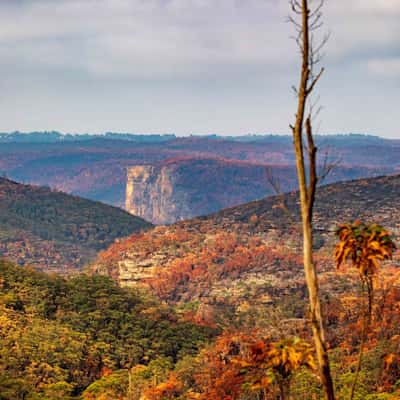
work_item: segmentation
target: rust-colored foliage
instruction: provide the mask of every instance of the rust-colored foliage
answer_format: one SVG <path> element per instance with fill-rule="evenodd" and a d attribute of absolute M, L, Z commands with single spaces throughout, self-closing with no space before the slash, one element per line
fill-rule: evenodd
<path fill-rule="evenodd" d="M 143 400 L 166 400 L 175 399 L 182 393 L 183 387 L 182 381 L 181 383 L 174 372 L 169 377 L 167 381 L 161 383 L 155 387 L 146 390 L 143 396 Z"/>
<path fill-rule="evenodd" d="M 364 276 L 374 276 L 378 271 L 380 261 L 390 259 L 396 247 L 389 233 L 381 226 L 374 224 L 368 225 L 357 221 L 351 224 L 345 224 L 340 226 L 337 231 L 337 235 L 340 240 L 335 249 L 335 257 L 338 268 L 349 259 L 358 270 L 360 274 Z"/>
<path fill-rule="evenodd" d="M 362 298 L 361 329 L 361 339 L 358 359 L 350 394 L 350 400 L 354 399 L 355 390 L 362 365 L 364 351 L 368 334 L 371 328 L 374 291 L 373 279 L 377 276 L 379 268 L 379 263 L 384 260 L 392 259 L 393 251 L 396 249 L 394 243 L 389 233 L 381 226 L 374 224 L 368 225 L 357 221 L 352 224 L 342 224 L 336 232 L 340 240 L 335 249 L 335 257 L 338 267 L 345 261 L 350 260 L 354 266 L 358 269 L 363 294 L 367 301 Z"/>
<path fill-rule="evenodd" d="M 283 388 L 289 381 L 292 376 L 299 368 L 304 367 L 315 369 L 311 346 L 300 338 L 286 338 L 278 341 L 274 341 L 255 332 L 247 333 L 225 333 L 219 337 L 214 345 L 200 354 L 200 362 L 201 368 L 195 373 L 195 392 L 191 393 L 192 398 L 203 400 L 233 400 L 241 398 L 246 393 L 252 393 L 262 399 L 274 398 L 278 392 L 283 393 Z"/>
<path fill-rule="evenodd" d="M 316 368 L 312 352 L 312 347 L 306 342 L 297 337 L 293 338 L 286 338 L 271 344 L 268 352 L 269 364 L 273 370 L 283 378 L 287 378 L 295 371 L 304 366 L 314 370 Z"/>

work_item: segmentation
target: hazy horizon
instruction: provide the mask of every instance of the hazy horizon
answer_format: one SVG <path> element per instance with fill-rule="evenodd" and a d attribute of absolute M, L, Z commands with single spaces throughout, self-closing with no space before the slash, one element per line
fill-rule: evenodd
<path fill-rule="evenodd" d="M 292 133 L 282 133 L 268 132 L 264 133 L 260 132 L 248 133 L 234 135 L 213 133 L 213 132 L 204 133 L 198 132 L 190 132 L 186 134 L 179 134 L 172 132 L 113 132 L 109 131 L 103 132 L 64 132 L 56 130 L 42 131 L 23 131 L 15 130 L 8 132 L 0 132 L 0 135 L 9 134 L 9 135 L 16 134 L 28 135 L 33 134 L 58 134 L 65 136 L 71 135 L 72 136 L 105 136 L 110 134 L 114 135 L 149 136 L 174 136 L 177 138 L 188 138 L 192 137 L 205 138 L 209 137 L 228 138 L 261 137 L 277 136 L 282 137 L 291 137 Z M 359 136 L 391 140 L 400 140 L 400 137 L 383 137 L 385 136 L 371 134 L 367 132 L 322 132 L 314 135 L 315 137 L 326 136 Z"/>

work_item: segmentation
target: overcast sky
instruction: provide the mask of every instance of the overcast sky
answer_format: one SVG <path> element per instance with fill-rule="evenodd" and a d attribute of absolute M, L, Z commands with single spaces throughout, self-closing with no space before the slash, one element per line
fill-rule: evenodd
<path fill-rule="evenodd" d="M 290 38 L 294 28 L 285 21 L 290 11 L 287 0 L 0 0 L 0 131 L 58 130 L 64 132 L 98 132 L 175 133 L 181 135 L 196 133 L 214 133 L 230 135 L 253 133 L 288 133 L 288 126 L 294 119 L 295 100 L 290 87 L 298 81 L 298 56 L 294 42 Z M 327 0 L 324 10 L 324 30 L 332 32 L 322 64 L 327 68 L 317 90 L 323 110 L 320 116 L 320 133 L 338 133 L 357 132 L 399 138 L 400 90 L 400 0 Z"/>

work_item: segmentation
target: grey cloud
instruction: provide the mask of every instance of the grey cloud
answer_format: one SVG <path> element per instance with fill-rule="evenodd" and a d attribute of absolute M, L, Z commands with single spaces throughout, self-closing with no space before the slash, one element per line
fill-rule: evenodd
<path fill-rule="evenodd" d="M 116 76 L 149 77 L 198 76 L 208 69 L 215 67 L 225 70 L 231 65 L 275 66 L 292 60 L 292 52 L 286 50 L 291 44 L 284 32 L 287 27 L 273 2 L 242 1 L 232 6 L 232 2 L 216 1 L 184 1 L 180 0 L 162 1 L 151 0 L 130 2 L 113 0 L 93 2 L 94 1 L 73 1 L 52 3 L 45 0 L 8 8 L 0 37 L 0 42 L 16 44 L 19 48 L 14 54 L 11 62 L 17 62 L 16 58 L 20 57 L 22 63 L 31 63 L 30 53 L 46 54 L 46 46 L 49 57 L 46 63 L 50 66 L 54 61 L 54 67 L 59 69 L 64 58 L 58 50 L 63 46 L 66 53 L 71 51 L 70 42 L 78 38 L 81 42 L 79 58 L 65 56 L 84 70 L 97 76 Z M 40 66 L 44 62 L 39 58 L 34 58 Z M 14 23 L 15 17 L 18 21 L 17 28 Z M 25 51 L 26 47 L 31 48 L 29 52 Z"/>
<path fill-rule="evenodd" d="M 290 10 L 286 0 L 3 0 L 0 4 L 0 72 L 5 79 L 3 94 L 11 100 L 1 104 L 4 112 L 3 129 L 32 129 L 103 130 L 143 130 L 188 132 L 192 129 L 233 133 L 247 131 L 286 131 L 293 104 L 289 86 L 296 81 L 297 51 L 291 36 L 294 28 L 285 21 Z M 337 82 L 352 91 L 370 85 L 371 76 L 385 77 L 385 95 L 394 104 L 397 94 L 393 89 L 398 81 L 398 73 L 400 0 L 326 0 L 324 29 L 333 32 L 326 49 L 327 74 L 321 82 L 321 91 L 332 111 L 327 110 L 325 120 L 327 130 L 342 129 L 348 120 L 350 130 L 368 129 L 368 118 L 358 121 L 349 110 L 353 107 L 362 107 L 351 100 L 343 100 L 345 92 L 337 93 Z M 391 119 L 385 118 L 385 131 L 390 133 Z M 334 108 L 341 108 L 343 119 L 339 122 Z M 335 94 L 340 95 L 341 104 L 337 106 Z M 326 84 L 327 80 L 334 81 L 333 88 Z M 24 113 L 24 107 L 35 113 Z M 157 121 L 151 120 L 156 113 Z"/>
<path fill-rule="evenodd" d="M 0 41 L 2 48 L 15 47 L 15 53 L 3 52 L 3 60 L 25 64 L 67 69 L 73 67 L 98 77 L 153 78 L 159 79 L 198 77 L 211 70 L 225 72 L 232 64 L 240 73 L 240 65 L 247 71 L 252 65 L 256 71 L 262 67 L 269 71 L 294 63 L 296 56 L 293 43 L 289 38 L 292 27 L 284 22 L 289 8 L 284 0 L 277 1 L 169 0 L 124 1 L 118 0 L 74 0 L 42 1 L 10 2 L 2 8 Z M 327 1 L 326 13 L 327 21 L 326 27 L 334 32 L 334 37 L 327 47 L 329 56 L 335 62 L 361 51 L 372 55 L 383 46 L 397 48 L 399 28 L 398 19 L 394 17 L 400 10 L 399 2 L 392 0 L 366 0 L 338 1 Z"/>
<path fill-rule="evenodd" d="M 400 79 L 400 57 L 396 58 L 386 59 L 372 59 L 368 61 L 367 66 L 368 69 L 372 74 L 390 78 L 396 78 Z"/>

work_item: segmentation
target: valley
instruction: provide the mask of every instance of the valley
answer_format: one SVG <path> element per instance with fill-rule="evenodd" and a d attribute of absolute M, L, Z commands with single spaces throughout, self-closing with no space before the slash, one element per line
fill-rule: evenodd
<path fill-rule="evenodd" d="M 301 249 L 301 239 L 298 209 L 299 200 L 297 191 L 267 197 L 198 217 L 162 226 L 156 226 L 116 208 L 42 187 L 19 184 L 4 178 L 0 180 L 1 254 L 19 265 L 0 259 L 0 387 L 5 400 L 35 395 L 42 399 L 132 399 L 154 400 L 182 398 L 208 400 L 213 392 L 222 393 L 235 391 L 235 398 L 242 399 L 244 385 L 250 385 L 269 369 L 250 355 L 259 347 L 278 346 L 286 340 L 306 351 L 311 342 Z M 356 270 L 346 267 L 336 270 L 334 257 L 335 231 L 340 224 L 356 220 L 380 224 L 390 231 L 396 243 L 400 237 L 400 174 L 321 185 L 317 191 L 314 220 L 314 250 L 319 276 L 335 383 L 339 396 L 346 394 L 350 385 L 344 380 L 356 363 L 360 334 L 360 291 Z M 375 284 L 373 313 L 363 372 L 357 393 L 382 393 L 395 396 L 399 364 L 398 306 L 400 302 L 400 257 L 398 251 L 392 260 L 383 265 Z M 308 389 L 320 397 L 320 386 L 312 368 L 294 374 L 291 390 L 296 399 L 309 400 Z M 276 385 L 265 382 L 263 388 L 276 394 Z M 249 392 L 252 400 L 260 392 L 256 384 Z M 27 265 L 66 276 L 38 272 Z M 197 160 L 198 165 L 207 170 L 203 160 Z M 219 371 L 223 379 L 217 379 L 213 371 Z M 228 360 L 221 364 L 221 354 Z"/>
<path fill-rule="evenodd" d="M 183 0 L 119 1 L 47 0 L 25 1 L 0 0 L 2 116 L 0 138 L 0 400 L 400 400 L 400 139 L 398 126 L 399 34 L 400 2 L 347 0 L 232 1 Z"/>
<path fill-rule="evenodd" d="M 294 154 L 291 137 L 274 135 L 233 137 L 206 136 L 178 137 L 171 135 L 127 135 L 108 134 L 104 135 L 64 136 L 57 134 L 33 133 L 25 136 L 21 134 L 3 134 L 0 138 L 0 174 L 19 182 L 47 186 L 68 193 L 123 208 L 155 224 L 165 224 L 210 213 L 277 193 L 270 181 L 279 182 L 280 192 L 296 189 Z M 320 149 L 318 162 L 321 175 L 327 167 L 332 170 L 325 178 L 323 183 L 393 174 L 400 170 L 400 141 L 365 135 L 322 135 L 315 138 Z M 150 180 L 144 182 L 137 195 L 132 189 L 132 181 L 129 174 L 135 167 L 148 166 L 153 172 Z"/>

